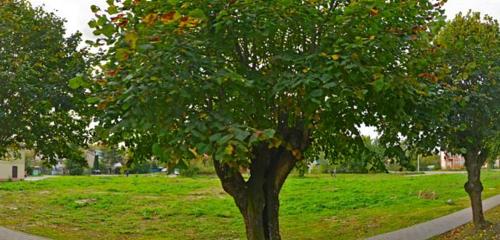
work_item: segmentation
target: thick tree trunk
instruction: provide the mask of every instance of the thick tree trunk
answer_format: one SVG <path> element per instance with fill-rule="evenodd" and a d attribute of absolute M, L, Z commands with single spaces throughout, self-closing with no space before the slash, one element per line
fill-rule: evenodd
<path fill-rule="evenodd" d="M 260 194 L 255 194 L 249 195 L 249 197 L 245 211 L 243 215 L 244 220 L 246 227 L 247 238 L 249 239 L 262 240 L 266 239 L 266 228 L 264 218 L 264 213 L 265 203 L 264 196 Z"/>
<path fill-rule="evenodd" d="M 250 240 L 277 240 L 281 239 L 279 229 L 279 220 L 278 216 L 279 208 L 279 200 L 277 195 L 269 197 L 262 191 L 258 193 L 249 194 L 248 199 L 247 206 L 244 210 L 243 216 L 246 227 L 247 238 Z"/>
<path fill-rule="evenodd" d="M 250 177 L 246 182 L 237 169 L 231 167 L 227 164 L 223 164 L 215 160 L 214 165 L 223 187 L 234 199 L 244 219 L 247 237 L 250 240 L 281 240 L 279 228 L 279 194 L 284 183 L 289 174 L 299 159 L 283 146 L 276 148 L 269 148 L 267 143 L 263 143 L 253 149 L 253 156 L 251 160 L 250 171 Z M 293 131 L 289 130 L 281 134 L 294 148 L 302 152 L 307 146 L 307 137 L 302 131 Z"/>
<path fill-rule="evenodd" d="M 250 240 L 277 240 L 281 239 L 279 228 L 279 194 L 282 186 L 286 178 L 295 165 L 296 160 L 291 153 L 283 149 L 269 149 L 266 143 L 255 149 L 250 169 L 251 177 L 246 183 L 247 189 L 246 194 L 248 199 L 238 204 L 247 204 L 242 210 L 246 225 L 247 237 Z"/>
<path fill-rule="evenodd" d="M 286 158 L 276 159 L 269 158 L 276 155 L 264 150 L 260 152 L 260 157 L 252 161 L 251 176 L 247 182 L 244 182 L 240 174 L 226 165 L 221 164 L 216 161 L 214 163 L 218 174 L 223 184 L 223 188 L 233 197 L 244 219 L 248 240 L 281 240 L 279 228 L 279 194 L 283 183 L 295 164 L 296 160 L 291 158 L 291 154 L 285 154 Z M 270 157 L 262 157 L 266 155 Z M 225 178 L 220 176 L 226 176 Z"/>
<path fill-rule="evenodd" d="M 465 184 L 464 187 L 469 196 L 471 201 L 471 205 L 473 216 L 473 222 L 476 228 L 484 228 L 487 224 L 486 220 L 485 220 L 483 211 L 482 204 L 481 194 L 483 190 L 483 186 L 480 179 L 481 168 L 484 163 L 484 160 L 481 154 L 477 151 L 472 151 L 467 153 L 465 157 L 465 161 L 466 169 L 468 173 L 468 180 Z"/>
<path fill-rule="evenodd" d="M 266 204 L 265 213 L 264 218 L 265 216 L 265 221 L 264 221 L 267 227 L 267 231 L 266 233 L 269 237 L 269 239 L 273 239 L 276 240 L 281 239 L 279 225 L 279 193 L 267 193 L 266 196 Z"/>

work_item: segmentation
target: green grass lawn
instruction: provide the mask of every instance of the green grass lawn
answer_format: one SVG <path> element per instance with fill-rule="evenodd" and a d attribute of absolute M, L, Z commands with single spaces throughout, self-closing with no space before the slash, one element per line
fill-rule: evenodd
<path fill-rule="evenodd" d="M 0 183 L 0 226 L 58 239 L 244 239 L 243 221 L 231 198 L 224 193 L 217 178 L 213 177 L 181 178 L 170 178 L 162 176 L 132 176 L 127 177 L 63 177 L 47 179 L 37 182 L 10 182 Z M 338 175 L 336 179 L 328 175 L 315 175 L 304 178 L 289 177 L 281 194 L 281 228 L 283 239 L 357 239 L 397 229 L 450 213 L 468 206 L 468 199 L 462 185 L 466 180 L 466 175 L 402 176 L 378 174 L 374 175 Z M 500 193 L 500 172 L 483 172 L 484 198 Z M 423 199 L 418 196 L 420 191 L 435 192 L 437 199 Z M 450 198 L 456 203 L 452 206 L 445 203 Z"/>

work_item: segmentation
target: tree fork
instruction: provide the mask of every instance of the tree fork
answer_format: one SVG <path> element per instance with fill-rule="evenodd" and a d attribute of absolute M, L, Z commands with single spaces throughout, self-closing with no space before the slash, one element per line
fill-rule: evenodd
<path fill-rule="evenodd" d="M 296 160 L 290 152 L 283 148 L 275 149 L 269 149 L 264 143 L 260 146 L 256 147 L 250 170 L 252 175 L 246 183 L 238 170 L 232 168 L 226 164 L 214 160 L 214 166 L 219 177 L 222 183 L 223 189 L 232 196 L 242 215 L 245 223 L 247 236 L 248 240 L 281 240 L 279 228 L 279 194 L 285 180 L 295 165 Z"/>
<path fill-rule="evenodd" d="M 279 228 L 279 193 L 287 177 L 295 165 L 296 160 L 290 152 L 281 147 L 278 149 L 269 149 L 266 144 L 256 148 L 255 157 L 252 161 L 251 172 L 251 177 L 247 183 L 248 199 L 247 216 L 256 217 L 260 219 L 250 218 L 244 221 L 251 226 L 247 226 L 247 237 L 251 240 L 281 240 Z"/>
<path fill-rule="evenodd" d="M 268 143 L 262 143 L 254 147 L 250 167 L 250 178 L 245 182 L 239 170 L 219 162 L 215 159 L 214 164 L 217 174 L 221 180 L 224 190 L 232 196 L 242 215 L 245 223 L 247 236 L 248 240 L 281 240 L 279 228 L 279 194 L 284 183 L 290 173 L 295 166 L 298 159 L 292 153 L 283 146 L 276 148 L 269 148 Z M 296 149 L 302 152 L 306 149 L 309 144 L 309 131 L 304 131 L 302 127 L 296 128 L 289 128 L 281 126 L 280 129 L 280 135 L 290 144 Z"/>

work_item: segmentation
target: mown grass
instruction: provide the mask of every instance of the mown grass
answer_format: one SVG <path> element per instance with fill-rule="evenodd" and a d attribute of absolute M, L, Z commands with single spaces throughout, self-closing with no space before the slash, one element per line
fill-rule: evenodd
<path fill-rule="evenodd" d="M 224 193 L 217 178 L 213 177 L 181 178 L 171 178 L 163 176 L 132 176 L 128 177 L 59 177 L 36 182 L 10 182 L 0 183 L 0 225 L 14 229 L 56 239 L 244 239 L 244 228 L 242 219 L 231 198 Z M 281 195 L 281 227 L 283 239 L 357 239 L 397 229 L 450 213 L 468 206 L 468 198 L 462 187 L 467 178 L 463 174 L 423 176 L 401 176 L 381 174 L 371 175 L 346 175 L 334 177 L 327 175 L 314 175 L 304 178 L 292 177 L 287 180 Z M 500 193 L 500 172 L 483 172 L 484 198 Z M 418 198 L 421 191 L 435 193 L 436 199 Z M 450 205 L 445 203 L 450 198 L 456 204 Z"/>

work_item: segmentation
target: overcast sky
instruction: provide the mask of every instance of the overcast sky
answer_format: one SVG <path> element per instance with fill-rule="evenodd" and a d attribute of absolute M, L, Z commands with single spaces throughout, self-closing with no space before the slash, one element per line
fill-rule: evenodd
<path fill-rule="evenodd" d="M 29 0 L 35 6 L 41 6 L 43 5 L 46 10 L 55 12 L 59 16 L 67 20 L 66 24 L 67 32 L 70 34 L 78 31 L 82 32 L 84 40 L 93 39 L 94 37 L 87 23 L 93 18 L 93 14 L 90 10 L 90 5 L 97 5 L 103 8 L 107 5 L 105 0 Z M 446 14 L 449 19 L 456 15 L 459 12 L 466 12 L 470 9 L 492 16 L 500 21 L 500 0 L 448 0 L 448 2 L 445 6 Z M 377 135 L 373 128 L 362 127 L 362 132 L 367 135 L 374 137 Z"/>

